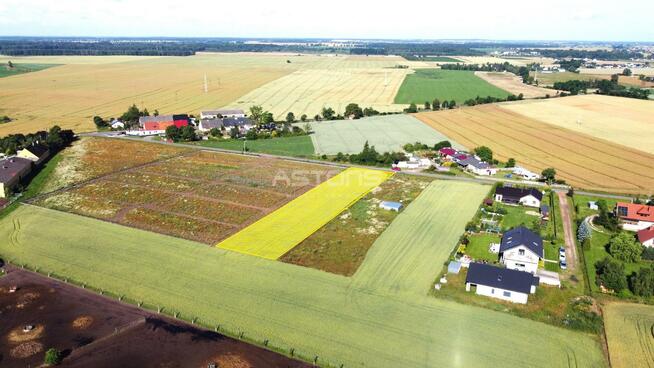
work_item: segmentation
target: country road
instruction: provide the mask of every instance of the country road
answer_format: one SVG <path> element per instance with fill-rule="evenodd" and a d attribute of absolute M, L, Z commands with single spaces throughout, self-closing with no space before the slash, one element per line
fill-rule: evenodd
<path fill-rule="evenodd" d="M 567 266 L 570 271 L 574 272 L 577 265 L 577 253 L 575 241 L 575 236 L 571 220 L 569 204 L 567 200 L 567 195 L 563 192 L 557 192 L 561 215 L 561 221 L 563 225 L 566 248 L 566 256 Z"/>

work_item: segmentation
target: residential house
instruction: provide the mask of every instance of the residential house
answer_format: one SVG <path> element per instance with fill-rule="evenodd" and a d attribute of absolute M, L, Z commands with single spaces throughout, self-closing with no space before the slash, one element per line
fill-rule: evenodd
<path fill-rule="evenodd" d="M 32 144 L 22 149 L 17 151 L 17 155 L 15 156 L 33 161 L 36 165 L 40 165 L 43 161 L 47 159 L 50 153 L 49 149 L 45 145 L 37 144 Z"/>
<path fill-rule="evenodd" d="M 530 230 L 521 226 L 508 231 L 504 233 L 501 240 L 499 252 L 500 262 L 510 269 L 528 272 L 534 274 L 537 272 L 539 263 L 544 257 L 544 251 L 542 238 Z"/>
<path fill-rule="evenodd" d="M 223 118 L 222 121 L 223 126 L 228 130 L 235 126 L 237 128 L 242 132 L 250 130 L 256 124 L 248 118 L 244 117 L 237 117 L 235 118 Z"/>
<path fill-rule="evenodd" d="M 631 231 L 637 231 L 648 228 L 654 225 L 654 206 L 650 206 L 641 204 L 618 202 L 616 205 L 615 212 L 616 216 L 620 219 L 623 229 Z"/>
<path fill-rule="evenodd" d="M 496 201 L 508 204 L 520 205 L 538 208 L 541 206 L 541 202 L 543 198 L 543 193 L 537 189 L 531 188 L 500 187 L 498 187 L 495 192 L 495 199 Z"/>
<path fill-rule="evenodd" d="M 487 264 L 475 263 L 471 263 L 467 272 L 466 281 L 466 291 L 470 291 L 474 286 L 476 294 L 499 299 L 515 303 L 526 304 L 528 300 L 528 296 L 536 292 L 536 287 L 539 283 L 539 278 L 530 273 L 521 271 L 497 267 Z"/>
<path fill-rule="evenodd" d="M 386 201 L 381 201 L 379 205 L 380 208 L 387 210 L 398 212 L 402 209 L 403 205 L 402 204 L 398 202 Z"/>
<path fill-rule="evenodd" d="M 201 119 L 206 119 L 227 118 L 245 118 L 246 116 L 245 111 L 238 109 L 217 109 L 215 110 L 211 110 L 201 111 L 200 116 Z"/>
<path fill-rule="evenodd" d="M 10 157 L 0 161 L 0 198 L 6 198 L 11 194 L 13 189 L 26 177 L 30 174 L 35 161 L 20 157 Z"/>
<path fill-rule="evenodd" d="M 459 152 L 455 149 L 450 147 L 444 147 L 446 148 L 442 148 L 439 150 L 439 154 L 442 158 L 450 160 Z"/>
<path fill-rule="evenodd" d="M 218 118 L 209 118 L 205 119 L 201 119 L 199 124 L 198 125 L 198 130 L 201 132 L 207 132 L 215 128 L 219 129 L 223 127 L 223 120 Z"/>
<path fill-rule="evenodd" d="M 649 228 L 643 229 L 638 231 L 637 233 L 638 239 L 641 244 L 646 247 L 654 247 L 654 226 L 650 226 Z"/>
<path fill-rule="evenodd" d="M 521 167 L 517 167 L 512 170 L 512 172 L 514 175 L 522 177 L 523 179 L 532 181 L 537 180 L 541 177 L 539 175 Z"/>
<path fill-rule="evenodd" d="M 112 129 L 124 129 L 125 127 L 125 123 L 119 120 L 113 120 L 110 125 Z"/>
<path fill-rule="evenodd" d="M 164 134 L 167 127 L 175 125 L 178 128 L 189 125 L 189 119 L 188 115 L 184 114 L 179 114 L 177 115 L 168 115 L 150 116 L 146 116 L 139 118 L 139 124 L 143 131 L 159 132 L 159 134 Z"/>
<path fill-rule="evenodd" d="M 467 155 L 455 155 L 454 161 L 461 167 L 468 171 L 473 173 L 477 175 L 481 175 L 485 176 L 490 175 L 494 175 L 497 173 L 498 169 L 492 166 L 485 162 L 480 160 L 475 156 L 465 154 Z M 465 158 L 462 157 L 465 156 Z"/>

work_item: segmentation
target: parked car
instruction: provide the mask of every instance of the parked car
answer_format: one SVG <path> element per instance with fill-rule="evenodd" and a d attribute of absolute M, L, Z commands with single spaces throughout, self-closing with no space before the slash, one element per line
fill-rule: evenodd
<path fill-rule="evenodd" d="M 566 261 L 566 257 L 565 253 L 561 254 L 560 252 L 559 257 L 559 261 L 564 262 Z"/>
<path fill-rule="evenodd" d="M 560 267 L 562 270 L 566 270 L 567 268 L 567 264 L 565 260 L 561 260 L 563 261 L 560 261 Z"/>
<path fill-rule="evenodd" d="M 565 252 L 565 249 L 562 245 L 560 248 L 559 246 L 559 252 L 560 256 L 562 253 L 564 256 Z"/>

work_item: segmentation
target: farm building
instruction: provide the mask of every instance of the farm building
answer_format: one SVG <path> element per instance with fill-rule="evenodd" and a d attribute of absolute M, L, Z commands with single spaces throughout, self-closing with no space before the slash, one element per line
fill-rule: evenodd
<path fill-rule="evenodd" d="M 252 128 L 256 124 L 248 118 L 242 117 L 238 117 L 236 118 L 223 118 L 222 121 L 223 126 L 228 129 L 235 127 L 242 131 L 246 131 Z"/>
<path fill-rule="evenodd" d="M 631 231 L 639 231 L 650 227 L 654 225 L 654 206 L 622 202 L 618 202 L 616 205 L 615 212 L 616 216 L 620 219 L 623 229 Z"/>
<path fill-rule="evenodd" d="M 205 119 L 201 119 L 197 129 L 201 132 L 207 132 L 215 128 L 219 129 L 223 127 L 223 123 L 222 119 L 216 118 L 209 118 Z"/>
<path fill-rule="evenodd" d="M 0 197 L 5 198 L 9 196 L 16 185 L 20 183 L 21 180 L 28 176 L 34 163 L 32 160 L 19 157 L 11 157 L 0 161 Z"/>
<path fill-rule="evenodd" d="M 124 129 L 125 127 L 125 123 L 119 120 L 113 120 L 110 125 L 112 129 Z"/>
<path fill-rule="evenodd" d="M 150 116 L 146 116 L 139 118 L 139 124 L 144 131 L 159 131 L 163 134 L 167 128 L 174 125 L 179 128 L 189 125 L 189 119 L 188 115 L 181 114 L 179 115 L 168 115 Z"/>
<path fill-rule="evenodd" d="M 513 169 L 512 173 L 517 176 L 519 176 L 526 180 L 538 180 L 541 176 L 528 170 L 520 167 L 517 167 Z"/>
<path fill-rule="evenodd" d="M 379 205 L 380 208 L 387 210 L 398 212 L 402 209 L 403 205 L 402 204 L 398 202 L 386 201 L 382 201 Z"/>
<path fill-rule="evenodd" d="M 500 262 L 504 264 L 507 268 L 536 274 L 540 260 L 544 258 L 544 251 L 542 238 L 533 232 L 523 226 L 510 230 L 503 234 L 501 241 L 499 250 Z"/>
<path fill-rule="evenodd" d="M 472 155 L 464 154 L 456 154 L 453 160 L 462 168 L 473 173 L 477 175 L 481 175 L 485 176 L 494 175 L 497 173 L 498 169 L 485 162 L 480 160 L 476 157 Z"/>
<path fill-rule="evenodd" d="M 535 293 L 536 287 L 539 283 L 539 278 L 530 273 L 509 269 L 492 266 L 487 264 L 471 263 L 468 270 L 466 280 L 466 291 L 470 291 L 474 286 L 476 294 L 486 296 L 516 303 L 527 304 L 529 294 Z"/>
<path fill-rule="evenodd" d="M 33 144 L 22 149 L 17 151 L 17 155 L 15 156 L 26 159 L 33 161 L 37 165 L 41 164 L 45 160 L 46 160 L 50 153 L 49 149 L 45 146 L 40 144 Z"/>
<path fill-rule="evenodd" d="M 495 200 L 499 202 L 510 204 L 518 204 L 526 206 L 538 208 L 540 207 L 543 196 L 542 192 L 536 189 L 532 188 L 498 187 L 495 192 Z"/>
<path fill-rule="evenodd" d="M 446 148 L 441 148 L 439 151 L 440 156 L 445 159 L 451 160 L 458 152 L 456 149 L 449 147 L 444 147 Z"/>
<path fill-rule="evenodd" d="M 639 242 L 644 246 L 647 247 L 654 247 L 654 226 L 650 226 L 650 227 L 645 229 L 639 230 L 637 234 Z"/>
<path fill-rule="evenodd" d="M 242 118 L 246 117 L 245 112 L 239 109 L 217 109 L 215 110 L 211 110 L 201 111 L 200 116 L 201 119 L 206 119 L 227 118 Z"/>

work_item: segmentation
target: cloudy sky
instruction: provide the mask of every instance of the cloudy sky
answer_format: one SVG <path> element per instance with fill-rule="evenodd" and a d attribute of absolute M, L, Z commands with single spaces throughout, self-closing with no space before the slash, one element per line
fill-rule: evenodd
<path fill-rule="evenodd" d="M 654 29 L 651 18 L 654 11 L 654 0 L 634 0 L 622 2 L 599 0 L 559 0 L 537 1 L 511 0 L 498 1 L 478 0 L 455 1 L 415 0 L 408 1 L 332 0 L 327 1 L 251 0 L 224 1 L 216 0 L 0 0 L 0 35 L 55 36 L 121 36 L 140 37 L 163 36 L 194 37 L 285 37 L 426 39 L 569 40 L 648 41 L 654 41 Z"/>

